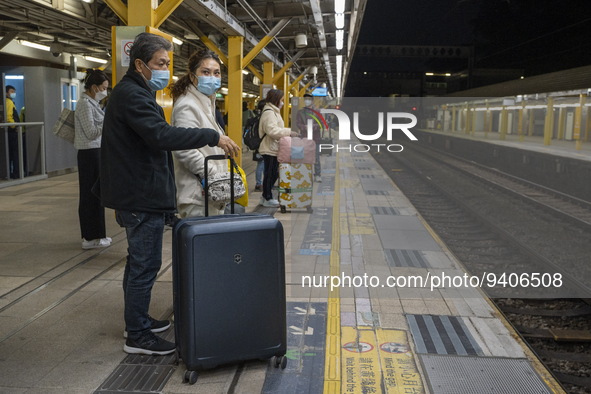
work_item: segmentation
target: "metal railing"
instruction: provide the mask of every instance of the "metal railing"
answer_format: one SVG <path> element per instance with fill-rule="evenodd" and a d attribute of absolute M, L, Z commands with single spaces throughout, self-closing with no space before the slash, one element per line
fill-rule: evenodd
<path fill-rule="evenodd" d="M 47 177 L 46 170 L 44 122 L 17 122 L 13 123 L 0 123 L 0 130 L 5 129 L 5 139 L 6 177 L 9 182 L 1 182 L 0 187 L 3 187 L 23 182 L 27 174 L 25 174 L 23 137 L 24 133 L 23 127 L 27 127 L 26 132 L 28 133 L 39 132 L 40 161 L 40 173 L 33 176 L 27 177 L 27 180 L 33 180 L 42 179 Z M 15 179 L 10 179 L 10 169 L 8 132 L 16 132 L 18 140 L 18 170 L 19 178 Z M 16 131 L 8 131 L 9 126 L 10 128 L 17 127 Z"/>

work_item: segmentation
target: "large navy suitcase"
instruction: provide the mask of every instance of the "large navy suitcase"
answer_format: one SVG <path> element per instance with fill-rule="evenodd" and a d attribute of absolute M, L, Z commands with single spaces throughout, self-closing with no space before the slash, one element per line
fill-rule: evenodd
<path fill-rule="evenodd" d="M 174 312 L 177 353 L 186 365 L 185 382 L 195 383 L 198 369 L 212 368 L 218 365 L 246 360 L 271 358 L 274 366 L 285 368 L 286 360 L 286 306 L 285 283 L 284 238 L 281 222 L 269 215 L 243 214 L 182 219 L 174 226 L 172 239 Z"/>

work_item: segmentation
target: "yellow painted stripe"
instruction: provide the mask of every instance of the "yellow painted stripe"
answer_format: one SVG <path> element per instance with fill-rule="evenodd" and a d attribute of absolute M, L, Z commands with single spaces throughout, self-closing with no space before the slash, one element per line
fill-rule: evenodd
<path fill-rule="evenodd" d="M 405 330 L 379 329 L 376 332 L 378 350 L 383 378 L 383 385 L 387 394 L 398 394 L 411 393 L 420 394 L 425 393 L 425 389 L 413 355 L 408 342 L 408 334 Z"/>
<path fill-rule="evenodd" d="M 324 388 L 323 392 L 327 394 L 341 394 L 341 346 L 340 293 L 338 287 L 332 290 L 329 290 L 327 320 L 326 345 L 324 384 Z M 339 174 L 340 170 L 339 159 L 339 155 L 336 155 L 336 163 L 332 225 L 332 242 L 330 254 L 330 275 L 340 275 L 340 180 Z"/>

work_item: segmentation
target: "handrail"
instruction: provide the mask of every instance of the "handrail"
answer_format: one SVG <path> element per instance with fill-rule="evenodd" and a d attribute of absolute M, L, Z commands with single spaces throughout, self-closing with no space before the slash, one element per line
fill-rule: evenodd
<path fill-rule="evenodd" d="M 41 177 L 46 177 L 45 148 L 45 122 L 15 122 L 11 123 L 7 122 L 8 123 L 0 123 L 0 128 L 15 127 L 17 128 L 16 132 L 18 133 L 18 160 L 20 180 L 21 182 L 25 177 L 24 168 L 23 142 L 22 137 L 24 132 L 23 130 L 23 126 L 41 126 L 39 130 L 40 138 L 40 153 Z M 36 132 L 36 128 L 26 130 L 26 132 Z M 6 156 L 8 160 L 8 154 Z"/>

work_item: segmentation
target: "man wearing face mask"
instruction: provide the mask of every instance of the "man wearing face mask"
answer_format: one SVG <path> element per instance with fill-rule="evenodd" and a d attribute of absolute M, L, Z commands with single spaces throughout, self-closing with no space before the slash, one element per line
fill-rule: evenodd
<path fill-rule="evenodd" d="M 83 249 L 100 248 L 110 246 L 112 239 L 106 236 L 105 219 L 105 212 L 100 200 L 92 191 L 93 186 L 99 178 L 100 164 L 100 155 L 101 139 L 103 128 L 104 113 L 100 106 L 100 101 L 106 97 L 109 81 L 105 73 L 100 70 L 89 69 L 84 80 L 84 91 L 77 103 L 75 114 L 75 130 L 74 147 L 78 150 L 77 157 L 79 185 L 79 203 L 78 210 Z"/>
<path fill-rule="evenodd" d="M 154 92 L 165 88 L 170 80 L 168 51 L 172 51 L 172 44 L 162 37 L 148 33 L 141 33 L 136 37 L 130 52 L 130 68 L 112 91 L 105 113 L 101 152 L 100 194 L 103 205 L 115 210 L 117 222 L 126 229 L 128 248 L 127 262 L 123 278 L 125 330 L 126 339 L 124 352 L 136 354 L 163 355 L 175 352 L 175 344 L 165 340 L 154 334 L 170 328 L 170 321 L 154 319 L 148 314 L 152 288 L 162 263 L 162 241 L 166 216 L 176 211 L 176 197 L 174 175 L 171 151 L 198 148 L 205 146 L 217 146 L 232 157 L 241 149 L 229 138 L 210 128 L 184 128 L 170 125 L 166 122 L 162 108 L 156 102 Z"/>
<path fill-rule="evenodd" d="M 182 127 L 204 127 L 216 130 L 221 137 L 225 132 L 216 119 L 215 106 L 216 92 L 221 86 L 221 62 L 217 55 L 210 50 L 204 49 L 191 55 L 189 59 L 189 68 L 188 73 L 179 79 L 171 88 L 171 94 L 174 101 L 172 116 L 172 125 Z M 222 173 L 228 171 L 227 162 L 217 160 L 208 162 L 208 174 L 204 174 L 204 161 L 207 156 L 223 154 L 222 150 L 217 147 L 205 146 L 198 149 L 179 150 L 173 152 L 178 211 L 181 218 L 204 216 L 205 205 L 202 181 L 206 175 L 210 177 L 217 173 Z M 216 205 L 210 201 L 209 208 L 209 215 L 218 215 L 224 213 L 224 204 Z"/>

